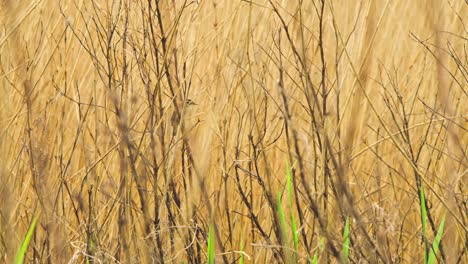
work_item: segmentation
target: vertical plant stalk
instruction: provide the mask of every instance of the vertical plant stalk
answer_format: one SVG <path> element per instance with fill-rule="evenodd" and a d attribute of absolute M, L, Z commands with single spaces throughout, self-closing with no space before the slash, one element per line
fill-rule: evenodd
<path fill-rule="evenodd" d="M 214 225 L 212 222 L 209 227 L 208 242 L 207 246 L 208 252 L 208 259 L 207 263 L 210 264 L 214 264 L 215 262 L 215 242 L 214 229 Z"/>
<path fill-rule="evenodd" d="M 343 240 L 342 259 L 342 263 L 347 264 L 349 261 L 350 240 L 350 226 L 349 217 L 346 217 L 345 228 L 344 226 L 343 236 Z"/>
<path fill-rule="evenodd" d="M 15 264 L 22 264 L 24 261 L 26 254 L 27 249 L 30 241 L 33 235 L 36 228 L 37 220 L 38 222 L 39 215 L 37 214 L 33 219 L 31 223 L 27 233 L 21 245 L 20 249 L 15 258 Z"/>

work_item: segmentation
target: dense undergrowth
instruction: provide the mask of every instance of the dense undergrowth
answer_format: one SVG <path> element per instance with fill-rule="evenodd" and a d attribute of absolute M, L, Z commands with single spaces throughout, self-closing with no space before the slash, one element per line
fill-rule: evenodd
<path fill-rule="evenodd" d="M 240 0 L 106 1 L 62 0 L 22 1 L 0 0 L 0 263 L 404 263 L 468 263 L 467 167 L 468 6 L 464 0 L 425 1 Z"/>

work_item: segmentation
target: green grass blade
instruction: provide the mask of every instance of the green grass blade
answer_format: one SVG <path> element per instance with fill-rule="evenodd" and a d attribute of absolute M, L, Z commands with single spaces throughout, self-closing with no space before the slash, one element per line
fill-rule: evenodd
<path fill-rule="evenodd" d="M 297 252 L 298 250 L 298 240 L 297 227 L 295 219 L 293 214 L 291 212 L 291 226 L 293 238 L 294 244 L 294 248 Z"/>
<path fill-rule="evenodd" d="M 436 259 L 436 254 L 437 254 L 441 239 L 442 239 L 445 221 L 445 214 L 440 225 L 435 239 L 430 251 L 428 261 L 427 263 L 430 264 L 434 264 Z"/>
<path fill-rule="evenodd" d="M 244 254 L 240 254 L 239 264 L 244 264 Z M 240 242 L 240 251 L 243 252 L 243 244 L 242 239 L 243 241 L 242 235 L 241 233 Z"/>
<path fill-rule="evenodd" d="M 287 164 L 287 169 L 286 173 L 287 179 L 287 188 L 289 203 L 292 209 L 293 201 L 293 192 L 292 185 L 291 168 L 289 166 L 288 162 Z"/>
<path fill-rule="evenodd" d="M 21 246 L 20 250 L 16 256 L 15 260 L 15 264 L 22 264 L 24 260 L 25 255 L 30 241 L 34 232 L 39 217 L 37 214 L 30 225 L 29 229 L 23 242 Z"/>
<path fill-rule="evenodd" d="M 310 263 L 313 264 L 317 264 L 318 262 L 318 249 L 314 255 L 314 258 L 312 259 Z"/>
<path fill-rule="evenodd" d="M 281 228 L 282 233 L 284 237 L 284 239 L 287 239 L 287 234 L 286 229 L 287 231 L 287 226 L 285 218 L 285 216 L 281 203 L 282 203 L 281 198 L 281 193 L 280 191 L 278 192 L 277 207 Z"/>
<path fill-rule="evenodd" d="M 427 251 L 428 253 L 427 244 L 427 239 L 426 235 L 427 225 L 427 213 L 425 205 L 425 196 L 423 186 L 421 186 L 420 191 L 420 208 L 421 212 L 422 232 L 424 249 L 424 263 L 427 263 L 428 259 L 427 258 Z"/>
<path fill-rule="evenodd" d="M 289 166 L 289 164 L 287 164 L 287 188 L 289 201 L 290 211 L 291 225 L 293 240 L 294 244 L 294 248 L 297 253 L 298 249 L 298 245 L 299 243 L 298 238 L 296 221 L 294 216 L 293 203 L 293 188 L 292 183 L 291 170 Z"/>
<path fill-rule="evenodd" d="M 342 253 L 343 263 L 348 263 L 349 257 L 349 253 L 350 235 L 349 237 L 350 230 L 349 217 L 347 217 L 346 220 L 343 236 L 343 246 Z"/>
<path fill-rule="evenodd" d="M 282 237 L 283 242 L 282 240 L 283 245 L 281 246 L 289 247 L 288 244 L 290 238 L 287 231 L 288 230 L 286 220 L 285 214 L 283 209 L 282 206 L 281 191 L 278 191 L 277 206 L 278 213 L 280 222 L 280 226 Z M 286 262 L 291 263 L 293 262 L 293 256 L 288 252 L 287 256 L 288 261 Z"/>
<path fill-rule="evenodd" d="M 214 250 L 215 245 L 214 228 L 213 224 L 211 224 L 209 229 L 208 244 L 208 264 L 214 264 L 215 262 L 215 248 Z"/>

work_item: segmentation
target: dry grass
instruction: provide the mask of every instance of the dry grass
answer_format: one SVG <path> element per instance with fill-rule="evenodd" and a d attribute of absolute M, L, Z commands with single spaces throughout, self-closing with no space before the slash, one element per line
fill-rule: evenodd
<path fill-rule="evenodd" d="M 464 0 L 422 1 L 352 1 L 206 0 L 140 1 L 118 0 L 108 1 L 60 0 L 24 1 L 0 0 L 0 262 L 12 263 L 35 215 L 40 217 L 25 257 L 28 263 L 161 263 L 205 263 L 214 248 L 216 263 L 308 262 L 316 255 L 319 263 L 422 263 L 426 245 L 431 245 L 444 215 L 447 219 L 437 259 L 440 263 L 468 263 L 467 171 L 468 5 Z M 343 230 L 348 216 L 350 220 L 350 247 L 348 258 L 342 257 Z M 427 209 L 427 237 L 422 236 L 421 191 L 423 187 Z M 297 245 L 287 229 L 296 221 Z M 287 163 L 291 164 L 291 190 L 287 192 Z"/>

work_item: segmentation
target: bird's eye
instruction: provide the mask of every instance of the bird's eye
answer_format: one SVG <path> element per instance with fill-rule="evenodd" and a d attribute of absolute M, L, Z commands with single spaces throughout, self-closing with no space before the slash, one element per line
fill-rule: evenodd
<path fill-rule="evenodd" d="M 197 105 L 193 100 L 189 99 L 186 100 L 187 105 Z"/>

